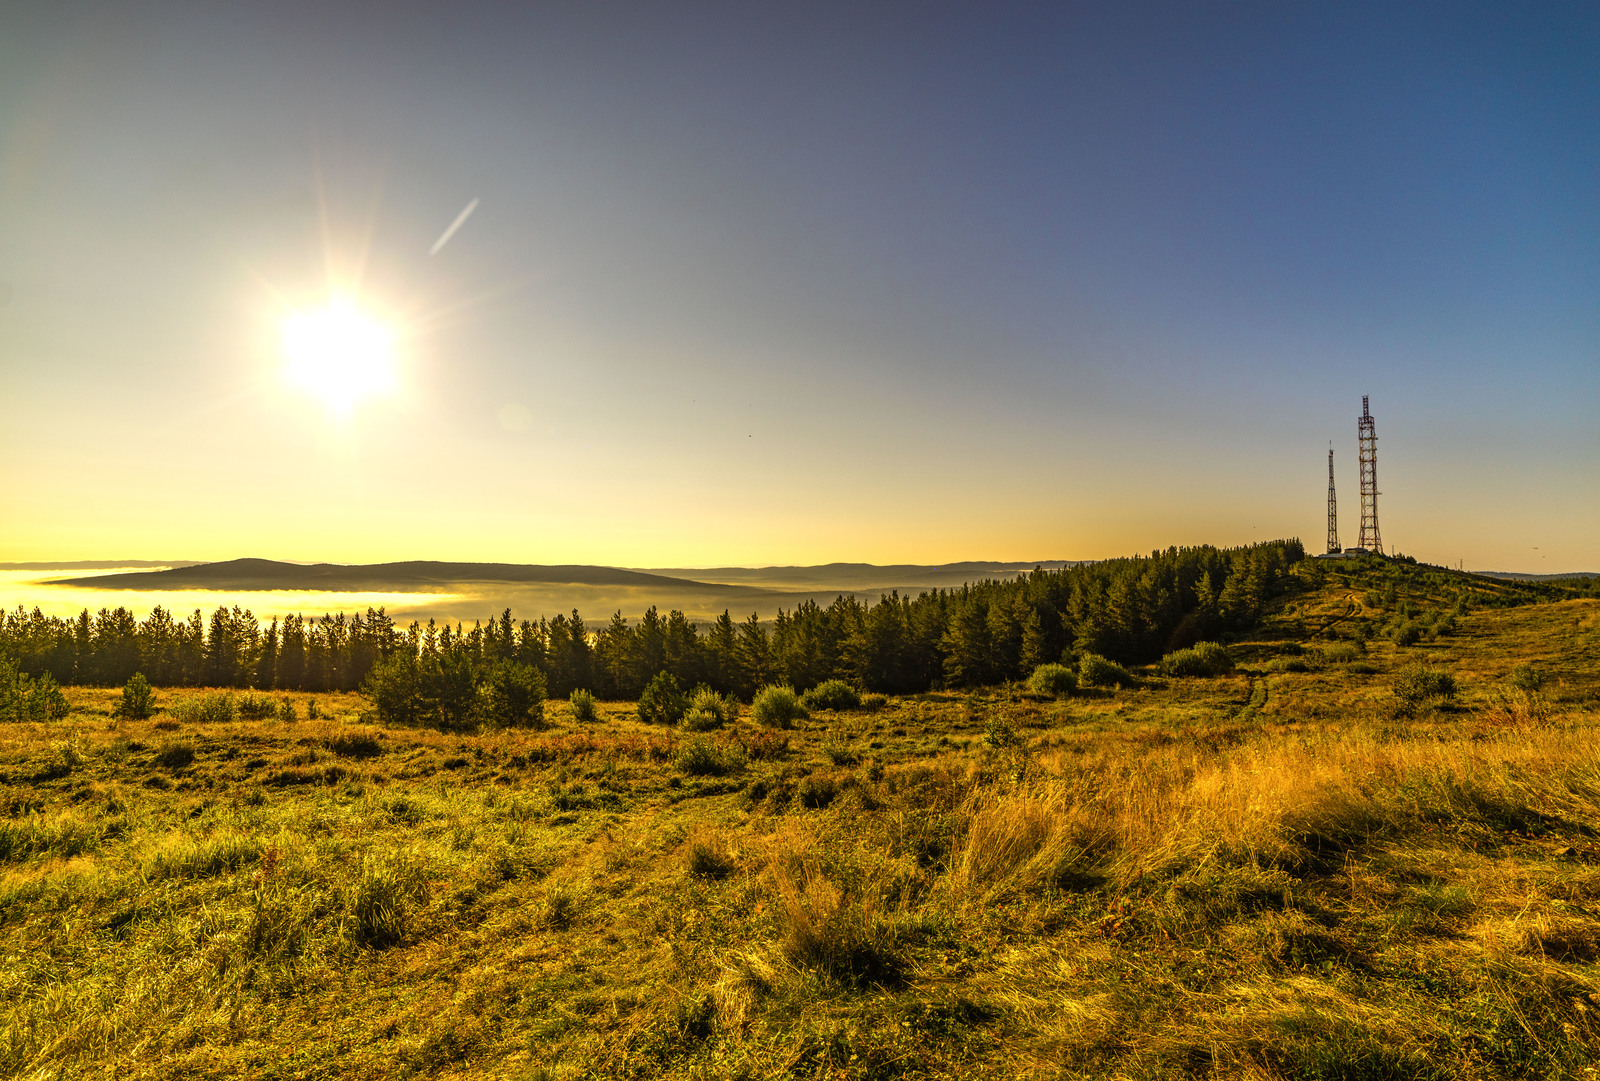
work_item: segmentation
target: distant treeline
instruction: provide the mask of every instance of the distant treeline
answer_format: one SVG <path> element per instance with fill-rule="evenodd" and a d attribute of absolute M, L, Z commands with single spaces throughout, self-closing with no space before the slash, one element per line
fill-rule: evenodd
<path fill-rule="evenodd" d="M 809 600 L 767 622 L 723 616 L 698 627 L 677 610 L 663 616 L 653 607 L 632 625 L 618 611 L 603 627 L 589 627 L 577 612 L 536 622 L 514 620 L 510 611 L 469 629 L 430 622 L 399 628 L 381 608 L 357 615 L 292 616 L 263 625 L 248 611 L 233 606 L 179 620 L 159 606 L 141 623 L 124 607 L 66 619 L 31 612 L 0 613 L 0 651 L 30 675 L 50 674 L 61 683 L 117 686 L 139 671 L 155 684 L 322 691 L 358 689 L 377 663 L 394 655 L 447 658 L 456 666 L 515 661 L 541 670 L 554 697 L 583 687 L 604 698 L 633 699 L 659 672 L 748 698 L 763 683 L 789 683 L 801 691 L 834 677 L 849 680 L 872 692 L 901 693 L 989 684 L 1026 675 L 1038 664 L 1092 652 L 1125 663 L 1147 663 L 1174 649 L 1256 626 L 1265 605 L 1290 586 L 1290 567 L 1305 557 L 1299 540 L 1286 540 L 1224 550 L 1207 546 L 1163 551 L 924 593 L 914 598 L 891 594 L 870 605 L 844 595 L 825 608 Z"/>

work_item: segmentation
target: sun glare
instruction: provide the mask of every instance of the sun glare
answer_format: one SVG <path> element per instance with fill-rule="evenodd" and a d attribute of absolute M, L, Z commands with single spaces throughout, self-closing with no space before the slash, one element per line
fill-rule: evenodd
<path fill-rule="evenodd" d="M 395 336 L 389 325 L 346 300 L 335 300 L 322 307 L 291 313 L 282 324 L 282 343 L 287 377 L 293 384 L 322 399 L 331 411 L 347 413 L 363 400 L 391 392 L 395 381 Z"/>

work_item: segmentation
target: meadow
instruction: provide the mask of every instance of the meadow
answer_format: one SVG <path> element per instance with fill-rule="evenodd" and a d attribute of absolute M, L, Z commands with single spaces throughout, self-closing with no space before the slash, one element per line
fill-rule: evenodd
<path fill-rule="evenodd" d="M 1600 600 L 1444 609 L 1445 597 L 1384 595 L 1382 584 L 1316 570 L 1229 648 L 1232 670 L 1189 677 L 1159 665 L 1133 666 L 1123 685 L 1038 695 L 1025 683 L 872 698 L 864 709 L 815 709 L 787 729 L 755 723 L 749 710 L 706 732 L 642 722 L 634 702 L 600 702 L 586 721 L 563 699 L 546 704 L 543 727 L 460 733 L 379 725 L 359 694 L 158 689 L 153 717 L 119 717 L 119 688 L 68 687 L 64 719 L 0 725 L 0 1073 L 33 1077 L 950 1077 L 1487 1078 L 1600 1077 Z"/>

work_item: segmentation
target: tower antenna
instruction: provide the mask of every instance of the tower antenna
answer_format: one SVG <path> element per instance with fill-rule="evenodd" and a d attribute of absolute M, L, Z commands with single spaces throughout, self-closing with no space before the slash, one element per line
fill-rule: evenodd
<path fill-rule="evenodd" d="M 1327 554 L 1337 554 L 1342 551 L 1338 537 L 1337 527 L 1336 492 L 1334 480 L 1334 452 L 1330 443 L 1328 455 L 1328 493 L 1327 516 L 1328 533 L 1327 538 Z"/>
<path fill-rule="evenodd" d="M 1383 553 L 1377 513 L 1376 446 L 1375 422 L 1369 411 L 1368 396 L 1363 395 L 1363 412 L 1358 421 L 1358 434 L 1361 500 L 1361 520 L 1358 546 L 1366 551 L 1379 554 Z"/>

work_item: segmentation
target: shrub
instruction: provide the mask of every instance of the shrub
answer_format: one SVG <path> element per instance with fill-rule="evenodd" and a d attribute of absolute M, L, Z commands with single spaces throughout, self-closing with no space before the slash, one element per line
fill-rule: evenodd
<path fill-rule="evenodd" d="M 840 711 L 858 709 L 861 705 L 861 697 L 857 690 L 841 680 L 830 679 L 806 691 L 801 697 L 802 704 L 809 710 L 819 709 Z"/>
<path fill-rule="evenodd" d="M 1022 739 L 1013 726 L 1004 719 L 996 716 L 990 718 L 987 723 L 985 733 L 985 744 L 996 749 L 1007 749 L 1017 747 L 1022 744 Z"/>
<path fill-rule="evenodd" d="M 178 721 L 193 724 L 226 723 L 236 720 L 236 701 L 232 692 L 214 691 L 182 699 L 170 707 L 168 712 Z"/>
<path fill-rule="evenodd" d="M 195 755 L 194 745 L 185 740 L 169 740 L 164 743 L 154 756 L 155 763 L 165 768 L 175 770 L 186 767 L 194 761 Z"/>
<path fill-rule="evenodd" d="M 726 878 L 738 868 L 734 858 L 718 840 L 703 834 L 690 839 L 686 854 L 687 873 L 695 877 L 718 879 Z"/>
<path fill-rule="evenodd" d="M 596 701 L 593 694 L 588 690 L 581 687 L 572 691 L 569 700 L 574 720 L 577 724 L 590 725 L 595 723 L 597 719 Z"/>
<path fill-rule="evenodd" d="M 1085 686 L 1106 687 L 1131 685 L 1134 679 L 1125 668 L 1098 654 L 1086 653 L 1080 658 L 1078 668 L 1079 682 Z"/>
<path fill-rule="evenodd" d="M 696 687 L 689 699 L 688 708 L 680 722 L 684 729 L 697 732 L 713 730 L 724 726 L 737 718 L 737 701 L 730 698 L 724 698 L 708 687 L 701 685 Z"/>
<path fill-rule="evenodd" d="M 0 721 L 29 721 L 38 722 L 60 719 L 70 713 L 70 705 L 53 676 L 47 672 L 33 679 L 7 659 L 0 656 Z"/>
<path fill-rule="evenodd" d="M 721 776 L 743 768 L 746 760 L 745 748 L 739 743 L 720 744 L 707 736 L 699 735 L 684 741 L 674 756 L 673 765 L 681 772 L 693 775 L 710 775 Z"/>
<path fill-rule="evenodd" d="M 297 718 L 297 713 L 293 701 L 286 697 L 282 697 L 279 701 L 276 715 L 279 720 L 286 723 L 293 723 Z"/>
<path fill-rule="evenodd" d="M 1539 692 L 1544 686 L 1547 681 L 1547 675 L 1529 664 L 1525 663 L 1515 666 L 1507 677 L 1506 681 L 1510 686 L 1527 694 L 1533 694 Z"/>
<path fill-rule="evenodd" d="M 675 677 L 662 670 L 651 681 L 641 694 L 637 707 L 640 719 L 646 723 L 664 725 L 675 725 L 683 718 L 689 707 L 688 696 L 681 690 Z"/>
<path fill-rule="evenodd" d="M 236 708 L 239 716 L 246 719 L 263 719 L 274 715 L 277 706 L 269 696 L 263 694 L 247 693 L 238 699 Z"/>
<path fill-rule="evenodd" d="M 1322 648 L 1322 659 L 1326 663 L 1346 664 L 1360 660 L 1363 654 L 1359 645 L 1353 642 L 1334 642 Z"/>
<path fill-rule="evenodd" d="M 143 673 L 135 673 L 124 686 L 121 699 L 116 709 L 116 716 L 137 720 L 147 719 L 156 712 L 153 690 Z"/>
<path fill-rule="evenodd" d="M 742 740 L 749 758 L 759 760 L 777 759 L 788 753 L 789 737 L 780 735 L 775 732 L 758 730 L 748 734 Z"/>
<path fill-rule="evenodd" d="M 1415 645 L 1422 637 L 1422 629 L 1416 622 L 1407 620 L 1397 624 L 1391 632 L 1391 638 L 1397 646 L 1408 646 Z"/>
<path fill-rule="evenodd" d="M 547 686 L 544 674 L 533 666 L 503 659 L 492 666 L 484 682 L 481 695 L 483 718 L 490 727 L 499 728 L 528 727 L 545 728 L 543 711 Z"/>
<path fill-rule="evenodd" d="M 804 719 L 810 715 L 790 685 L 765 685 L 757 691 L 752 702 L 751 715 L 753 720 L 768 727 L 788 729 L 797 720 Z"/>
<path fill-rule="evenodd" d="M 1453 675 L 1445 670 L 1416 665 L 1402 670 L 1396 675 L 1392 685 L 1392 691 L 1403 711 L 1410 712 L 1430 702 L 1448 702 L 1458 695 L 1458 685 Z"/>
<path fill-rule="evenodd" d="M 837 729 L 830 729 L 825 735 L 820 747 L 826 757 L 836 766 L 850 765 L 855 763 L 859 756 L 849 746 L 847 734 Z"/>
<path fill-rule="evenodd" d="M 1076 676 L 1070 667 L 1057 663 L 1045 663 L 1037 666 L 1029 677 L 1027 685 L 1030 692 L 1041 695 L 1057 696 L 1070 695 L 1076 688 Z"/>
<path fill-rule="evenodd" d="M 875 693 L 863 695 L 861 702 L 861 709 L 869 711 L 875 711 L 884 708 L 888 702 L 887 696 Z"/>
<path fill-rule="evenodd" d="M 1211 676 L 1224 673 L 1233 669 L 1233 660 L 1225 646 L 1215 642 L 1198 642 L 1194 646 L 1168 654 L 1162 661 L 1162 670 L 1169 676 Z"/>

